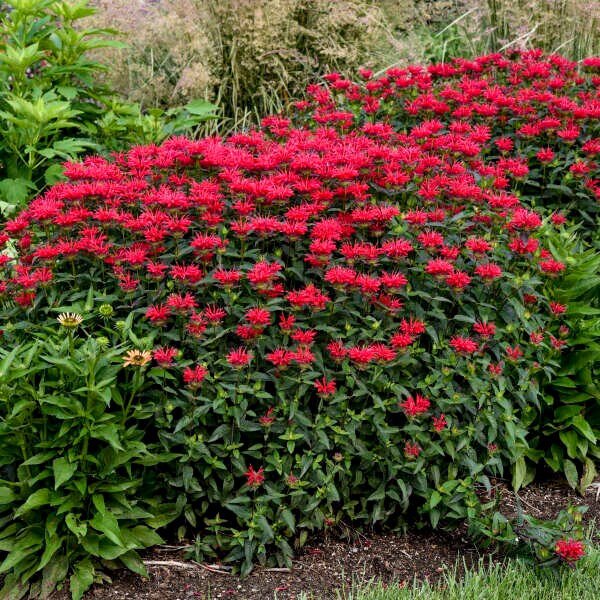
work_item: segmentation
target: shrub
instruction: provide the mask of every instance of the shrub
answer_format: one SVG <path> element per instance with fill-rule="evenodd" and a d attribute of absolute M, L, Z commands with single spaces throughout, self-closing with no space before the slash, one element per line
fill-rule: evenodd
<path fill-rule="evenodd" d="M 569 224 L 576 228 L 587 245 L 598 246 L 598 181 L 595 175 L 600 144 L 598 121 L 598 58 L 586 58 L 580 67 L 558 55 L 545 56 L 539 51 L 489 55 L 472 60 L 457 59 L 447 64 L 391 70 L 378 80 L 366 73 L 363 83 L 353 83 L 334 74 L 328 77 L 330 91 L 316 85 L 312 90 L 313 101 L 300 104 L 312 121 L 316 110 L 319 122 L 327 122 L 331 113 L 349 111 L 368 127 L 371 121 L 384 120 L 391 131 L 435 137 L 424 144 L 433 150 L 461 144 L 460 135 L 469 132 L 479 140 L 473 149 L 502 188 L 514 192 L 524 204 L 541 211 L 556 225 Z M 567 348 L 570 328 L 577 332 L 562 366 L 562 377 L 546 386 L 546 403 L 522 416 L 529 429 L 536 451 L 530 451 L 528 459 L 545 462 L 554 470 L 564 472 L 573 487 L 585 488 L 595 476 L 594 459 L 597 455 L 598 419 L 593 375 L 596 365 L 594 324 L 591 320 L 581 323 L 578 317 L 594 315 L 596 310 L 599 259 L 596 251 L 583 252 L 581 244 L 570 242 L 567 230 L 549 238 L 554 261 L 571 266 L 571 271 L 563 278 L 559 266 L 547 289 L 556 299 L 556 309 L 572 316 L 550 343 Z M 447 192 L 442 188 L 422 183 L 416 192 L 424 198 L 445 199 Z M 535 471 L 522 460 L 515 467 L 530 480 Z M 544 268 L 553 269 L 553 261 L 544 261 Z"/>
<path fill-rule="evenodd" d="M 490 488 L 488 475 L 503 476 L 513 463 L 515 488 L 532 478 L 524 460 L 537 457 L 527 429 L 543 403 L 541 385 L 555 374 L 563 342 L 558 333 L 561 309 L 548 294 L 550 280 L 565 269 L 540 242 L 540 232 L 556 226 L 525 206 L 508 187 L 515 163 L 486 157 L 491 135 L 485 127 L 458 120 L 447 126 L 435 120 L 402 124 L 400 110 L 389 110 L 394 127 L 337 109 L 326 89 L 311 88 L 317 107 L 301 117 L 308 127 L 294 127 L 282 116 L 264 119 L 262 130 L 196 141 L 175 137 L 161 146 L 136 147 L 109 160 L 97 157 L 65 166 L 67 182 L 56 185 L 5 225 L 3 240 L 4 341 L 11 348 L 55 334 L 62 312 L 81 314 L 81 335 L 106 339 L 92 353 L 110 364 L 121 354 L 127 367 L 113 374 L 100 392 L 88 383 L 71 392 L 67 378 L 58 376 L 62 398 L 93 391 L 94 406 L 105 404 L 114 433 L 111 448 L 139 441 L 133 454 L 143 481 L 135 495 L 151 521 L 155 495 L 179 513 L 179 536 L 201 529 L 194 550 L 198 558 L 217 555 L 249 572 L 254 561 L 286 563 L 311 532 L 351 521 L 354 525 L 402 527 L 409 518 L 413 523 L 449 526 L 479 513 L 475 482 Z M 45 434 L 31 416 L 26 450 L 11 442 L 12 454 L 6 460 L 5 519 L 23 515 L 27 490 L 52 484 L 49 460 L 77 458 L 54 446 L 47 456 Z M 68 529 L 65 512 L 45 501 L 27 511 L 27 526 L 40 527 L 52 516 L 65 534 L 61 544 L 70 549 L 74 535 L 85 550 L 86 536 L 95 535 L 98 507 L 77 508 L 77 520 L 87 531 Z M 25 371 L 26 391 L 13 388 L 3 399 L 1 418 L 9 421 L 22 392 L 37 416 L 53 391 L 45 386 L 29 400 L 39 381 Z M 41 561 L 41 545 L 25 559 L 12 550 L 0 569 L 33 578 Z M 119 425 L 114 421 L 135 378 L 134 405 Z M 22 468 L 32 452 L 43 453 L 30 478 Z M 161 468 L 144 472 L 144 450 Z M 417 106 L 427 98 L 399 85 Z M 86 562 L 86 574 L 111 564 Z M 91 476 L 78 464 L 72 479 Z M 121 555 L 143 544 L 120 544 Z M 4 548 L 15 542 L 16 532 L 8 531 Z M 34 370 L 50 368 L 40 355 Z M 418 68 L 415 83 L 430 79 Z M 467 73 L 477 68 L 467 61 L 461 67 Z"/>
<path fill-rule="evenodd" d="M 541 457 L 553 471 L 564 473 L 572 488 L 578 487 L 582 495 L 596 477 L 597 473 L 595 465 L 600 457 L 598 442 L 600 438 L 600 390 L 597 385 L 600 363 L 600 309 L 598 305 L 600 285 L 600 254 L 593 250 L 584 250 L 575 232 L 561 231 L 548 236 L 547 240 L 557 258 L 570 263 L 569 272 L 554 289 L 557 301 L 567 307 L 563 319 L 563 332 L 569 335 L 569 347 L 562 353 L 561 368 L 556 377 L 545 386 L 545 408 L 530 429 L 539 432 L 539 448 L 544 451 Z"/>

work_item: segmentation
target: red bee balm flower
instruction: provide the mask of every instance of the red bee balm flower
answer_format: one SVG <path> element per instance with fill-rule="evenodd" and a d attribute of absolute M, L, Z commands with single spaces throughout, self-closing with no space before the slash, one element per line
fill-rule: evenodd
<path fill-rule="evenodd" d="M 271 316 L 269 311 L 265 309 L 256 307 L 249 309 L 246 313 L 245 318 L 253 327 L 257 327 L 259 328 L 263 326 L 269 325 L 271 321 Z"/>
<path fill-rule="evenodd" d="M 265 416 L 263 416 L 258 419 L 260 424 L 264 427 L 270 427 L 275 420 L 275 416 L 272 416 L 274 412 L 274 408 L 269 408 Z"/>
<path fill-rule="evenodd" d="M 483 279 L 488 282 L 500 277 L 501 277 L 502 273 L 501 269 L 498 265 L 490 263 L 479 265 L 475 268 L 475 274 L 479 275 Z"/>
<path fill-rule="evenodd" d="M 450 345 L 457 353 L 462 354 L 471 354 L 477 351 L 479 347 L 478 343 L 474 341 L 468 337 L 455 336 L 450 340 Z"/>
<path fill-rule="evenodd" d="M 574 562 L 585 556 L 585 551 L 583 543 L 570 538 L 571 539 L 557 541 L 555 547 L 555 552 L 564 560 Z"/>
<path fill-rule="evenodd" d="M 193 369 L 188 367 L 183 372 L 183 379 L 186 384 L 190 389 L 194 390 L 198 389 L 208 373 L 208 370 L 204 367 L 200 365 L 196 365 Z"/>
<path fill-rule="evenodd" d="M 542 261 L 539 264 L 542 271 L 548 274 L 555 276 L 565 269 L 565 265 L 560 262 L 552 260 Z"/>
<path fill-rule="evenodd" d="M 432 417 L 433 425 L 436 432 L 439 432 L 443 430 L 447 425 L 447 421 L 446 421 L 444 413 L 443 413 L 438 417 Z"/>
<path fill-rule="evenodd" d="M 323 397 L 327 397 L 335 393 L 336 389 L 336 381 L 327 381 L 324 376 L 321 380 L 317 380 L 314 382 L 314 386 L 316 389 L 319 396 Z"/>
<path fill-rule="evenodd" d="M 403 402 L 398 405 L 403 408 L 403 409 L 407 415 L 411 416 L 411 417 L 427 411 L 430 407 L 430 403 L 429 399 L 420 395 L 421 394 L 416 394 L 414 399 L 411 395 Z"/>
<path fill-rule="evenodd" d="M 238 348 L 233 350 L 227 355 L 227 360 L 229 364 L 236 368 L 240 368 L 248 365 L 250 361 L 254 356 L 243 347 Z"/>
<path fill-rule="evenodd" d="M 264 468 L 260 467 L 258 471 L 254 471 L 254 468 L 251 466 L 249 466 L 248 471 L 244 475 L 248 478 L 247 486 L 255 489 L 259 487 L 264 481 Z"/>
<path fill-rule="evenodd" d="M 520 346 L 515 346 L 514 348 L 508 347 L 505 348 L 506 353 L 508 358 L 513 361 L 517 361 L 519 358 L 523 356 L 523 353 L 519 347 Z"/>
<path fill-rule="evenodd" d="M 173 359 L 177 356 L 179 352 L 176 348 L 166 347 L 159 347 L 153 351 L 153 357 L 161 367 L 165 367 L 173 365 Z"/>
<path fill-rule="evenodd" d="M 406 457 L 410 458 L 414 458 L 418 457 L 422 449 L 422 448 L 415 443 L 413 444 L 407 441 L 405 444 L 405 447 L 404 452 Z"/>
<path fill-rule="evenodd" d="M 495 334 L 496 330 L 496 325 L 493 323 L 480 322 L 476 322 L 473 326 L 473 330 L 480 335 L 481 339 L 489 339 Z"/>

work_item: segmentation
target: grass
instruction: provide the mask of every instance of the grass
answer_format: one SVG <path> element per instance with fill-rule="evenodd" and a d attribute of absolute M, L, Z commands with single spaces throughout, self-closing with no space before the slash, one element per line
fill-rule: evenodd
<path fill-rule="evenodd" d="M 448 572 L 438 583 L 416 582 L 403 588 L 396 586 L 385 588 L 380 584 L 338 595 L 339 600 L 586 600 L 593 600 L 599 597 L 599 591 L 600 549 L 591 549 L 586 557 L 581 560 L 575 570 L 566 567 L 554 570 L 539 570 L 519 559 L 509 560 L 502 564 L 485 565 L 482 561 L 476 569 L 469 569 L 463 574 L 459 574 L 456 570 Z M 308 596 L 299 600 L 309 600 Z"/>

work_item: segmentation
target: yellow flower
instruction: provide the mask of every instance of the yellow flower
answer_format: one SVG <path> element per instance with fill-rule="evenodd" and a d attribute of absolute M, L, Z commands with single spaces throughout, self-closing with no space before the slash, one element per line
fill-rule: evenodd
<path fill-rule="evenodd" d="M 60 325 L 66 328 L 75 328 L 79 326 L 83 321 L 83 317 L 79 314 L 75 313 L 61 313 L 57 318 Z"/>
<path fill-rule="evenodd" d="M 124 367 L 129 366 L 143 366 L 152 360 L 152 354 L 150 351 L 130 350 L 122 357 L 124 361 Z"/>

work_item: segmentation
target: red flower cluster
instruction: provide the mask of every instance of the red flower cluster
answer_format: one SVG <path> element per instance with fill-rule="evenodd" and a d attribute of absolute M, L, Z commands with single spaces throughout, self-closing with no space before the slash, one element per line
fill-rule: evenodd
<path fill-rule="evenodd" d="M 585 549 L 583 544 L 581 541 L 577 541 L 573 539 L 569 539 L 565 540 L 559 540 L 555 546 L 555 552 L 565 561 L 575 562 L 585 555 Z"/>

